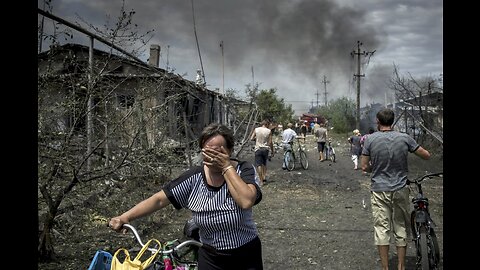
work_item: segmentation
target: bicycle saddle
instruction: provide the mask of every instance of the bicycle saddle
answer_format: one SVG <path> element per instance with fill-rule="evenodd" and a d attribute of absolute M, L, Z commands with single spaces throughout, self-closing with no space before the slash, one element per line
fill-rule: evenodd
<path fill-rule="evenodd" d="M 188 219 L 184 226 L 183 232 L 186 237 L 192 239 L 199 241 L 200 237 L 199 236 L 199 227 L 194 223 L 193 219 Z"/>

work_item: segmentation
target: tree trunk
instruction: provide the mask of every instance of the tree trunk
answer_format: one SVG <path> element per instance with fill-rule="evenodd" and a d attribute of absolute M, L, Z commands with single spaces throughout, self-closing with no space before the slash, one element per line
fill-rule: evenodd
<path fill-rule="evenodd" d="M 49 213 L 45 217 L 43 221 L 43 230 L 41 231 L 39 235 L 38 253 L 38 260 L 44 262 L 52 261 L 55 257 L 55 253 L 52 238 L 51 230 L 53 226 L 54 218 L 52 217 L 56 216 Z"/>

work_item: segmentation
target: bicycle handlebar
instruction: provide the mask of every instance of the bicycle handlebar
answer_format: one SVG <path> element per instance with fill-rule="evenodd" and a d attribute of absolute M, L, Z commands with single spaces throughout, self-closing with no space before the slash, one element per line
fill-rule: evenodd
<path fill-rule="evenodd" d="M 169 254 L 175 251 L 175 250 L 179 250 L 186 246 L 193 245 L 198 247 L 202 247 L 203 243 L 200 242 L 195 240 L 187 240 L 182 242 L 178 245 L 169 250 L 165 250 L 159 251 L 163 254 Z M 138 243 L 143 247 L 146 245 L 142 242 L 142 241 L 137 231 L 132 225 L 128 224 L 123 224 L 123 227 L 128 228 L 134 235 Z M 148 248 L 148 250 L 152 252 L 156 252 L 158 250 L 153 248 Z"/>
<path fill-rule="evenodd" d="M 428 173 L 413 180 L 407 180 L 408 183 L 412 183 L 419 184 L 425 180 L 426 179 L 432 177 L 443 177 L 443 172 L 438 172 L 434 173 Z"/>

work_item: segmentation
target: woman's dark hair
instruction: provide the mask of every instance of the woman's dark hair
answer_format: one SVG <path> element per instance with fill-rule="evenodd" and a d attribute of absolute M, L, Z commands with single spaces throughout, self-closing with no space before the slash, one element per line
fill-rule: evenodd
<path fill-rule="evenodd" d="M 389 126 L 393 125 L 394 119 L 394 115 L 395 117 L 394 111 L 388 108 L 383 108 L 385 109 L 382 109 L 378 112 L 377 112 L 376 116 L 379 122 L 382 126 Z"/>
<path fill-rule="evenodd" d="M 235 140 L 234 139 L 233 132 L 226 126 L 222 124 L 214 123 L 212 123 L 204 128 L 199 139 L 199 147 L 202 148 L 207 140 L 214 136 L 219 135 L 223 136 L 226 142 L 226 148 L 232 152 L 233 152 Z"/>

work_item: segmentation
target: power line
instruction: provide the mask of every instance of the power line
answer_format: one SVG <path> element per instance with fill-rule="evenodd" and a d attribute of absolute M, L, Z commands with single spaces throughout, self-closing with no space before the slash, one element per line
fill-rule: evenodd
<path fill-rule="evenodd" d="M 222 94 L 225 95 L 224 82 L 224 43 L 222 39 L 220 43 L 220 44 L 222 59 Z"/>

